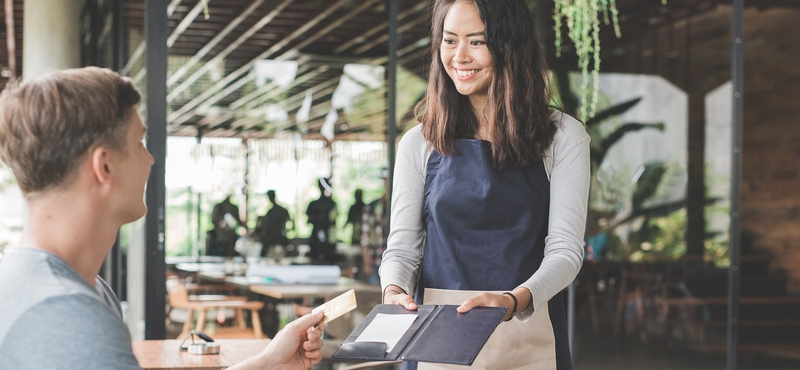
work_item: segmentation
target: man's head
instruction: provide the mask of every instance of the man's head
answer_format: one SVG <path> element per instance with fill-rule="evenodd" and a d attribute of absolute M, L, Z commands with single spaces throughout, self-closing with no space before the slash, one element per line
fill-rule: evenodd
<path fill-rule="evenodd" d="M 90 67 L 48 73 L 20 84 L 11 84 L 0 95 L 0 157 L 12 170 L 22 191 L 27 195 L 69 185 L 73 181 L 78 163 L 94 148 L 101 145 L 124 152 L 124 144 L 130 115 L 135 114 L 133 107 L 140 102 L 141 96 L 130 79 L 106 69 Z"/>
<path fill-rule="evenodd" d="M 269 201 L 274 204 L 276 200 L 276 194 L 274 190 L 270 190 L 266 193 L 268 197 Z"/>

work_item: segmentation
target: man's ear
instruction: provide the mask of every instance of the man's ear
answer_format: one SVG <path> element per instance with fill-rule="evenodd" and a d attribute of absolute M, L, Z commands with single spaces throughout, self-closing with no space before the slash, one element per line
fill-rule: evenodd
<path fill-rule="evenodd" d="M 103 146 L 99 146 L 92 150 L 90 156 L 92 173 L 99 183 L 104 184 L 111 184 L 111 179 L 112 168 L 110 161 L 111 154 L 109 150 Z"/>

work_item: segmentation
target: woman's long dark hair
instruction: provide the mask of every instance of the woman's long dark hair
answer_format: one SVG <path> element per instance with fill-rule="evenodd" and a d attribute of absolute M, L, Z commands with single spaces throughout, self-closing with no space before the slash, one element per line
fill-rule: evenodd
<path fill-rule="evenodd" d="M 485 25 L 485 38 L 494 63 L 494 76 L 489 87 L 487 105 L 492 146 L 492 156 L 495 167 L 501 169 L 509 165 L 527 165 L 544 157 L 546 150 L 552 143 L 558 124 L 551 120 L 550 93 L 547 81 L 546 62 L 539 45 L 531 13 L 523 0 L 468 0 L 476 5 L 481 19 Z M 456 2 L 465 0 L 435 0 L 432 7 L 431 34 L 431 61 L 426 99 L 417 105 L 417 112 L 425 104 L 424 112 L 420 119 L 424 136 L 436 151 L 448 156 L 455 153 L 455 140 L 475 138 L 478 128 L 478 121 L 467 97 L 458 92 L 442 64 L 440 53 L 444 20 L 448 10 Z"/>

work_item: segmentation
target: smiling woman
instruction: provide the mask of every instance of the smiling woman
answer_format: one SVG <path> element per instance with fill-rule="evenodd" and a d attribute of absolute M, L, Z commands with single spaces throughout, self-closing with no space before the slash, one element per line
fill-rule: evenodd
<path fill-rule="evenodd" d="M 459 94 L 469 97 L 471 103 L 475 112 L 484 112 L 490 84 L 494 75 L 494 68 L 491 54 L 486 44 L 485 28 L 475 5 L 467 2 L 459 2 L 452 5 L 445 20 L 440 51 L 442 64 Z M 488 132 L 479 132 L 478 136 L 483 139 L 488 139 Z"/>
<path fill-rule="evenodd" d="M 473 368 L 572 369 L 562 291 L 575 277 L 581 265 L 589 179 L 589 137 L 579 121 L 550 107 L 545 62 L 537 41 L 532 17 L 523 0 L 436 0 L 433 6 L 431 64 L 424 113 L 418 118 L 421 124 L 407 132 L 398 146 L 391 219 L 392 225 L 380 272 L 385 302 L 416 310 L 418 304 L 457 304 L 462 314 L 478 306 L 506 307 L 506 323 L 499 326 L 473 364 Z M 448 368 L 439 364 L 419 364 L 420 368 Z"/>

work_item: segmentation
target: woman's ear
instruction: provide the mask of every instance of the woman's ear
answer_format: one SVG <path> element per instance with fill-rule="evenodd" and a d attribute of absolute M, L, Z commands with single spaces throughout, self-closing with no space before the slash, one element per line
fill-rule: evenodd
<path fill-rule="evenodd" d="M 111 179 L 112 167 L 110 161 L 111 152 L 103 146 L 99 146 L 92 150 L 90 156 L 92 174 L 100 184 L 111 184 Z"/>

